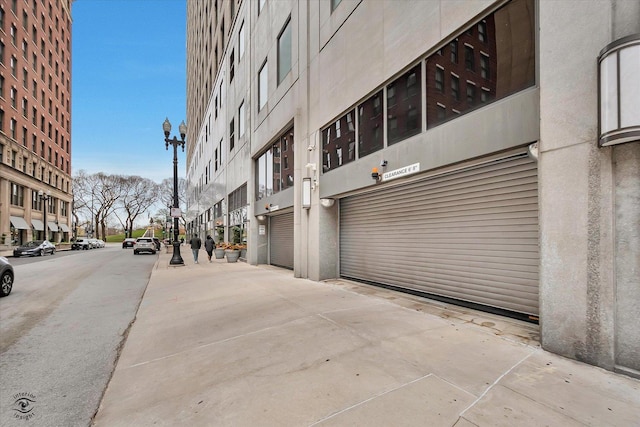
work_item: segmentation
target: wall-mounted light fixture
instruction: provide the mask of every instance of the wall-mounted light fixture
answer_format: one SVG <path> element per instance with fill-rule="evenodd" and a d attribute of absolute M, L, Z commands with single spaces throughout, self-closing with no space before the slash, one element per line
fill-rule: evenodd
<path fill-rule="evenodd" d="M 302 179 L 302 197 L 301 204 L 304 209 L 309 209 L 311 206 L 311 188 L 312 190 L 311 182 L 311 178 L 307 177 Z"/>
<path fill-rule="evenodd" d="M 620 39 L 608 45 L 601 51 L 598 59 L 599 95 L 599 146 L 607 146 L 636 141 L 640 141 L 640 34 L 634 34 Z"/>
<path fill-rule="evenodd" d="M 257 214 L 256 219 L 261 222 L 265 220 L 266 219 L 265 215 L 258 215 Z"/>
<path fill-rule="evenodd" d="M 377 181 L 381 179 L 381 175 L 379 174 L 377 166 L 372 168 L 371 176 L 373 179 Z"/>
<path fill-rule="evenodd" d="M 320 198 L 320 203 L 323 207 L 328 208 L 333 206 L 335 202 L 335 199 L 329 198 L 322 198 L 321 200 Z"/>
<path fill-rule="evenodd" d="M 537 143 L 533 143 L 528 146 L 528 156 L 534 160 L 537 161 L 538 159 L 539 150 L 538 149 L 538 143 L 536 142 Z"/>

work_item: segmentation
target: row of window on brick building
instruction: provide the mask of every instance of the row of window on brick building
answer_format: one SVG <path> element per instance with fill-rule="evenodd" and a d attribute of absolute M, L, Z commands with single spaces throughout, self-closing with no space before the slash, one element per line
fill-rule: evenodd
<path fill-rule="evenodd" d="M 10 203 L 15 206 L 24 207 L 25 201 L 24 197 L 28 190 L 27 188 L 16 183 L 11 182 L 10 185 L 11 196 Z M 47 204 L 47 212 L 51 214 L 57 214 L 59 208 L 61 216 L 68 216 L 69 208 L 69 202 L 64 201 L 51 196 L 51 200 Z M 37 211 L 42 211 L 44 203 L 36 190 L 30 189 L 31 197 L 31 209 Z"/>

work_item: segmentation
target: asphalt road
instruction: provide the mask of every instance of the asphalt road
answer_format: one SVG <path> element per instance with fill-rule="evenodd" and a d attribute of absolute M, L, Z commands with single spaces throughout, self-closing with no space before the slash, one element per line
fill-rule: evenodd
<path fill-rule="evenodd" d="M 8 297 L 0 298 L 0 426 L 89 426 L 113 371 L 119 349 L 135 316 L 156 259 L 156 255 L 133 255 L 132 249 L 122 249 L 120 245 L 114 245 L 88 251 L 62 251 L 44 257 L 11 259 L 16 275 L 12 292 Z"/>

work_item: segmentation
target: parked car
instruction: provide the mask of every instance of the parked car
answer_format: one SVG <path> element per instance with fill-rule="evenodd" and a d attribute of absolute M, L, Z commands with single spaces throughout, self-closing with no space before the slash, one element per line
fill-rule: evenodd
<path fill-rule="evenodd" d="M 6 257 L 0 257 L 0 297 L 4 297 L 10 294 L 13 285 L 14 279 L 14 271 L 12 266 L 9 261 Z"/>
<path fill-rule="evenodd" d="M 92 248 L 88 238 L 77 238 L 72 244 L 72 250 L 88 250 Z"/>
<path fill-rule="evenodd" d="M 48 253 L 55 254 L 56 249 L 54 245 L 47 240 L 38 240 L 36 241 L 31 241 L 24 244 L 15 248 L 13 252 L 13 257 L 28 256 L 42 256 Z"/>
<path fill-rule="evenodd" d="M 155 243 L 151 237 L 139 237 L 136 241 L 133 248 L 134 250 L 134 256 L 142 252 L 149 252 L 155 255 L 156 251 L 156 247 Z"/>
<path fill-rule="evenodd" d="M 92 249 L 99 248 L 98 240 L 94 238 L 89 238 L 88 241 L 89 239 L 90 248 Z"/>
<path fill-rule="evenodd" d="M 106 245 L 106 243 L 101 239 L 97 239 L 97 242 L 98 248 L 104 248 Z"/>
<path fill-rule="evenodd" d="M 159 239 L 155 237 L 152 238 L 156 246 L 156 250 L 158 250 L 159 251 L 161 247 L 161 243 Z"/>

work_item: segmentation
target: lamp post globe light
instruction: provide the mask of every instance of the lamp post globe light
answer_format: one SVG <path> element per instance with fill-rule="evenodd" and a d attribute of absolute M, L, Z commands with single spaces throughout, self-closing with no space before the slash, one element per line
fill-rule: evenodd
<path fill-rule="evenodd" d="M 47 211 L 47 201 L 51 199 L 51 193 L 48 189 L 46 193 L 39 189 L 38 194 L 39 198 L 43 201 L 43 212 L 44 234 L 44 240 L 49 240 L 48 235 Z"/>
<path fill-rule="evenodd" d="M 179 213 L 178 184 L 178 171 L 177 148 L 179 145 L 184 153 L 185 138 L 187 129 L 186 125 L 183 120 L 179 126 L 180 140 L 175 136 L 172 138 L 169 137 L 171 130 L 171 124 L 167 117 L 163 124 L 163 129 L 165 137 L 165 141 L 166 149 L 169 150 L 169 145 L 173 145 L 173 206 L 174 210 L 171 214 L 174 220 L 173 227 L 173 239 L 172 243 L 173 247 L 173 255 L 169 263 L 171 265 L 184 265 L 184 261 L 181 256 L 180 252 L 179 231 L 179 223 L 178 219 Z"/>

